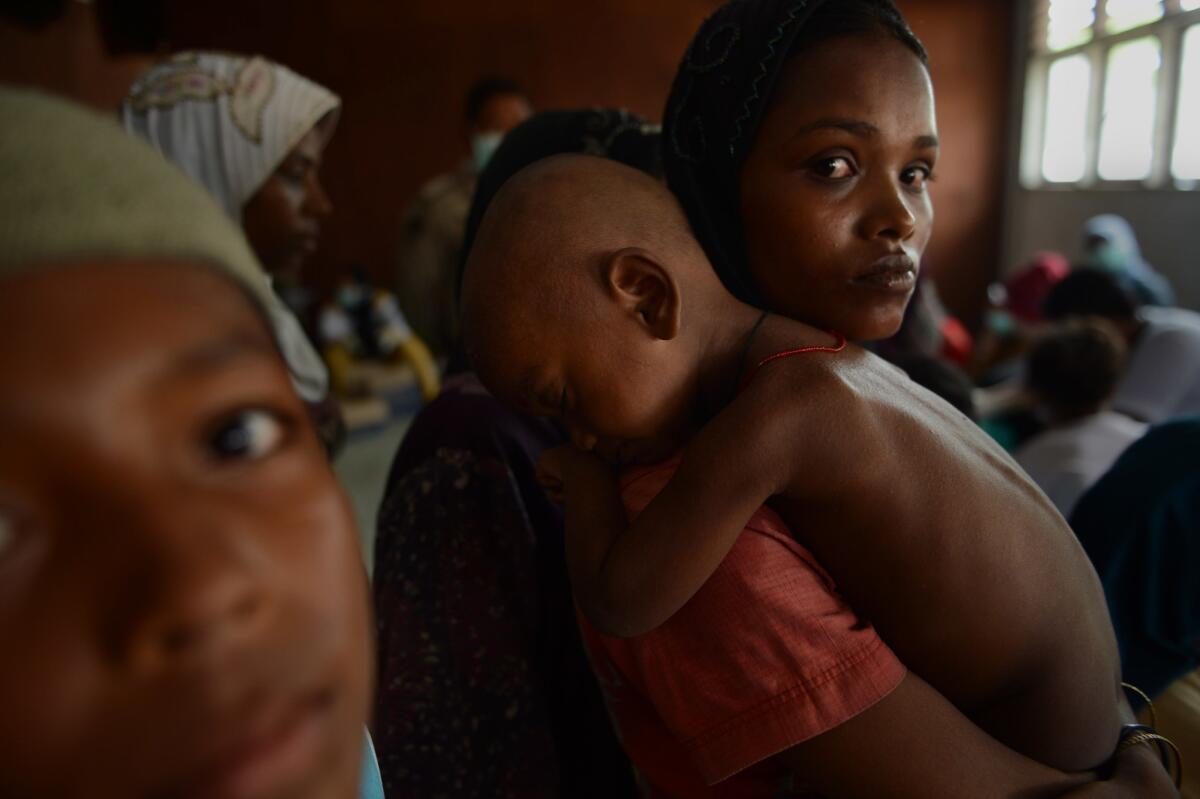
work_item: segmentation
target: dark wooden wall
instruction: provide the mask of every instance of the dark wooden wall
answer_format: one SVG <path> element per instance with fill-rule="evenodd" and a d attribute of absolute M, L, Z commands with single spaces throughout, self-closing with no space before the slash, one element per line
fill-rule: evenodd
<path fill-rule="evenodd" d="M 167 36 L 173 47 L 192 46 L 265 53 L 342 94 L 345 108 L 323 174 L 336 209 L 309 277 L 321 285 L 335 269 L 358 261 L 382 280 L 391 274 L 399 218 L 423 181 L 455 165 L 466 151 L 460 108 L 465 90 L 479 75 L 501 73 L 526 83 L 538 107 L 620 105 L 657 120 L 678 60 L 700 21 L 720 4 L 717 0 L 391 0 L 169 0 Z M 931 52 L 944 154 L 933 191 L 937 210 L 936 230 L 927 260 L 950 307 L 973 319 L 999 262 L 1012 8 L 1008 0 L 899 0 L 900 6 Z M 35 63 L 18 48 L 0 48 L 0 78 L 33 74 L 65 90 L 87 84 L 76 56 Z M 97 105 L 107 105 L 129 69 L 118 63 L 91 92 Z"/>
<path fill-rule="evenodd" d="M 325 268 L 361 261 L 379 278 L 391 276 L 399 219 L 422 182 L 456 165 L 467 153 L 462 107 L 465 90 L 482 75 L 502 73 L 526 85 L 537 107 L 619 106 L 657 120 L 679 58 L 702 19 L 720 4 L 714 0 L 609 0 L 586 2 L 559 0 L 404 0 L 398 3 L 375 0 L 210 0 L 204 3 L 182 3 L 171 13 L 171 44 L 263 52 L 340 93 L 345 107 L 322 174 L 336 208 L 319 254 Z"/>
<path fill-rule="evenodd" d="M 1010 70 L 1013 29 L 1013 10 L 1011 0 L 896 0 L 911 25 L 929 49 L 936 96 L 942 151 L 932 192 L 935 206 L 935 232 L 924 264 L 935 277 L 945 303 L 971 323 L 976 322 L 984 304 L 986 287 L 999 271 L 1002 250 L 1005 164 L 1008 153 Z"/>

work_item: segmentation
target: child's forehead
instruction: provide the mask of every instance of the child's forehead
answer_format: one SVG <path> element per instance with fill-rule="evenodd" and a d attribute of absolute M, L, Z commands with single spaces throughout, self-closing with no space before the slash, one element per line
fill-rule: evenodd
<path fill-rule="evenodd" d="M 27 273 L 5 279 L 0 298 L 0 330 L 7 341 L 6 363 L 11 373 L 0 380 L 16 379 L 12 371 L 29 371 L 27 389 L 52 381 L 60 390 L 67 382 L 81 388 L 111 382 L 128 375 L 135 362 L 167 372 L 189 364 L 210 363 L 235 355 L 252 352 L 272 358 L 279 357 L 265 319 L 232 281 L 202 267 L 135 262 L 73 265 Z M 42 368 L 48 360 L 56 364 L 54 371 Z"/>

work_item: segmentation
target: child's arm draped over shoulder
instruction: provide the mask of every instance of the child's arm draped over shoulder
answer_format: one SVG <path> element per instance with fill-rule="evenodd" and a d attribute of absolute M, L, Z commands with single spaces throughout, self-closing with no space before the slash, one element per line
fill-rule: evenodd
<path fill-rule="evenodd" d="M 772 429 L 771 419 L 747 392 L 710 422 L 689 443 L 678 471 L 632 524 L 627 518 L 614 471 L 590 453 L 563 448 L 547 453 L 539 467 L 546 482 L 561 482 L 565 488 L 567 561 L 576 598 L 587 617 L 600 631 L 619 636 L 634 636 L 657 628 L 683 606 L 715 571 L 753 514 L 788 481 L 784 449 L 786 436 Z"/>

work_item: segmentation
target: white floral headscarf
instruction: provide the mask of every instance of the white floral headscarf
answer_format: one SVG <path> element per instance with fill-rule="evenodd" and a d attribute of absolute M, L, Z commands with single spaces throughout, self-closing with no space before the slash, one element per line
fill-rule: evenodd
<path fill-rule="evenodd" d="M 293 148 L 325 116 L 340 109 L 340 100 L 335 94 L 284 67 L 259 56 L 245 56 L 204 52 L 183 52 L 155 66 L 132 86 L 120 112 L 126 130 L 148 141 L 195 180 L 205 186 L 231 216 L 240 223 L 242 209 Z"/>
<path fill-rule="evenodd" d="M 262 57 L 203 52 L 183 52 L 155 66 L 132 86 L 120 110 L 125 130 L 149 142 L 191 178 L 206 188 L 234 221 L 241 225 L 243 208 L 298 142 L 326 116 L 339 112 L 340 100 L 335 94 L 284 67 Z M 298 393 L 308 402 L 318 402 L 327 395 L 329 383 L 327 370 L 294 315 L 274 293 L 270 317 Z M 336 118 L 321 131 L 331 136 Z"/>

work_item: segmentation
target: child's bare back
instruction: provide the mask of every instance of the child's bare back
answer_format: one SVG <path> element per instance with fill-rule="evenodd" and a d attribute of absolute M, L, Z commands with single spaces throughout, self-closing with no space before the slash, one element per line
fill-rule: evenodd
<path fill-rule="evenodd" d="M 1066 771 L 1096 767 L 1112 753 L 1119 727 L 1120 681 L 1116 645 L 1099 581 L 1076 538 L 1052 505 L 1005 453 L 971 421 L 879 358 L 853 346 L 838 354 L 804 353 L 765 364 L 727 411 L 733 428 L 754 429 L 755 452 L 731 437 L 722 443 L 731 469 L 740 467 L 740 457 L 764 461 L 778 472 L 782 489 L 769 500 L 803 544 L 812 550 L 854 608 L 873 623 L 903 661 L 991 734 L 1018 751 Z M 772 316 L 751 348 L 751 362 L 814 337 L 815 330 Z"/>

